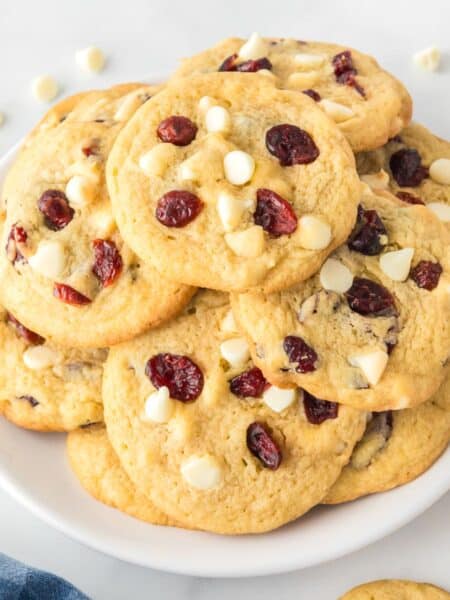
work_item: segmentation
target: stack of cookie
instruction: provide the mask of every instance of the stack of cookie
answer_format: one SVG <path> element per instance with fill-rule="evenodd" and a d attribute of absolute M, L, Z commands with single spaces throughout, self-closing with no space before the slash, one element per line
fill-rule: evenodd
<path fill-rule="evenodd" d="M 450 145 L 411 121 L 411 100 L 405 88 L 371 58 L 347 47 L 285 39 L 263 39 L 254 33 L 248 41 L 232 38 L 185 61 L 165 85 L 124 84 L 108 90 L 84 92 L 57 104 L 28 136 L 6 178 L 2 195 L 4 214 L 0 262 L 3 348 L 0 412 L 17 425 L 43 431 L 67 431 L 70 463 L 85 489 L 98 499 L 147 522 L 230 534 L 257 533 L 280 527 L 320 503 L 338 503 L 405 483 L 426 470 L 447 446 L 450 436 L 450 226 Z"/>

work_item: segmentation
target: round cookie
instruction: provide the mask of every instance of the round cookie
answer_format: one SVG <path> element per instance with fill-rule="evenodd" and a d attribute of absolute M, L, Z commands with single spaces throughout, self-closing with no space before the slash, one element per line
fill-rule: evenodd
<path fill-rule="evenodd" d="M 323 498 L 349 459 L 352 449 L 364 430 L 366 418 L 365 413 L 330 403 L 323 405 L 302 401 L 302 395 L 295 390 L 286 391 L 267 386 L 261 372 L 250 363 L 247 344 L 234 329 L 231 312 L 227 300 L 214 307 L 200 299 L 187 314 L 132 341 L 113 348 L 108 358 L 104 380 L 105 420 L 110 440 L 125 470 L 140 492 L 171 517 L 191 527 L 227 534 L 255 533 L 273 529 L 303 514 Z"/>
<path fill-rule="evenodd" d="M 431 584 L 404 580 L 380 580 L 364 584 L 352 589 L 341 597 L 340 600 L 450 600 L 450 594 L 444 590 Z"/>
<path fill-rule="evenodd" d="M 415 408 L 392 412 L 373 413 L 364 435 L 354 449 L 349 464 L 345 467 L 323 502 L 327 504 L 335 504 L 345 502 L 369 494 L 388 490 L 413 480 L 429 468 L 445 449 L 450 441 L 450 380 L 448 377 L 437 393 L 427 402 Z"/>
<path fill-rule="evenodd" d="M 105 161 L 124 122 L 116 120 L 106 122 L 102 111 L 100 122 L 71 119 L 82 108 L 80 103 L 61 125 L 41 133 L 20 154 L 8 174 L 3 191 L 3 197 L 7 211 L 0 251 L 0 275 L 3 281 L 0 292 L 2 304 L 27 327 L 53 342 L 72 347 L 104 347 L 130 338 L 173 315 L 184 306 L 192 295 L 193 289 L 167 280 L 148 264 L 143 264 L 126 245 L 118 232 L 111 210 L 104 172 Z M 110 101 L 111 111 L 120 98 L 115 90 Z M 141 98 L 147 95 L 149 87 L 142 88 Z M 104 95 L 108 100 L 110 94 L 105 90 Z"/>
<path fill-rule="evenodd" d="M 73 431 L 67 436 L 67 452 L 71 467 L 84 489 L 94 498 L 105 504 L 128 514 L 140 520 L 156 525 L 177 525 L 144 496 L 138 492 L 133 484 L 124 471 L 110 443 L 104 425 L 95 425 L 86 428 Z"/>
<path fill-rule="evenodd" d="M 261 72 L 272 79 L 279 87 L 305 93 L 318 103 L 337 123 L 355 152 L 377 148 L 386 142 L 410 122 L 412 110 L 412 101 L 407 91 L 399 81 L 382 69 L 372 57 L 345 46 L 327 43 L 275 38 L 261 38 L 254 33 L 248 41 L 237 38 L 225 39 L 212 48 L 184 60 L 174 77 L 183 77 L 198 73 L 213 72 L 221 69 L 230 71 Z"/>
<path fill-rule="evenodd" d="M 88 424 L 103 421 L 102 384 L 103 365 L 107 355 L 107 350 L 79 350 L 61 347 L 47 342 L 35 333 L 28 330 L 10 314 L 0 309 L 0 414 L 18 426 L 40 431 L 69 431 Z"/>
<path fill-rule="evenodd" d="M 268 380 L 277 385 L 299 385 L 318 398 L 348 404 L 361 409 L 377 411 L 412 407 L 429 399 L 438 389 L 448 372 L 450 344 L 450 293 L 449 235 L 443 224 L 425 207 L 403 203 L 387 192 L 373 193 L 366 185 L 360 204 L 357 224 L 348 241 L 335 252 L 314 277 L 286 291 L 269 295 L 253 292 L 233 296 L 232 303 L 235 316 L 251 343 L 251 353 L 256 365 L 261 368 Z"/>
<path fill-rule="evenodd" d="M 357 155 L 357 167 L 363 179 L 370 185 L 380 188 L 388 188 L 403 201 L 413 203 L 425 203 L 443 221 L 450 227 L 450 142 L 438 137 L 423 126 L 417 123 L 412 123 L 380 149 L 369 152 L 362 152 Z"/>
<path fill-rule="evenodd" d="M 283 288 L 307 277 L 319 267 L 329 253 L 346 238 L 353 224 L 360 185 L 354 169 L 354 158 L 343 136 L 328 118 L 303 95 L 277 88 L 263 77 L 248 78 L 242 73 L 230 78 L 226 74 L 216 73 L 177 80 L 146 103 L 125 128 L 115 144 L 107 165 L 107 178 L 115 216 L 120 230 L 126 241 L 143 260 L 151 263 L 173 280 L 214 289 L 242 291 L 258 285 L 268 291 Z M 212 97 L 214 106 L 205 106 L 205 96 Z"/>

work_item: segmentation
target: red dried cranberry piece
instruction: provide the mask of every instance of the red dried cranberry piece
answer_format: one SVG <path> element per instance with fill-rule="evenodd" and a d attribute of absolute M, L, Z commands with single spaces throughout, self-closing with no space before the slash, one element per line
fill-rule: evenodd
<path fill-rule="evenodd" d="M 74 215 L 74 211 L 69 204 L 67 197 L 62 191 L 49 189 L 45 191 L 41 196 L 38 202 L 38 207 L 40 211 L 44 216 L 44 222 L 49 229 L 56 231 L 63 229 L 70 223 Z"/>
<path fill-rule="evenodd" d="M 319 102 L 321 99 L 321 97 L 319 93 L 313 89 L 304 89 L 302 93 L 308 96 L 314 100 L 315 102 Z"/>
<path fill-rule="evenodd" d="M 426 261 L 422 260 L 410 271 L 410 276 L 419 288 L 423 288 L 429 291 L 433 290 L 438 285 L 440 277 L 443 271 L 442 266 L 438 263 L 434 263 L 430 261 Z"/>
<path fill-rule="evenodd" d="M 157 134 L 160 140 L 167 143 L 171 143 L 177 146 L 185 146 L 190 144 L 196 136 L 197 130 L 197 126 L 187 117 L 174 115 L 167 118 L 160 123 L 157 129 Z"/>
<path fill-rule="evenodd" d="M 82 147 L 82 152 L 86 157 L 95 156 L 99 154 L 99 141 L 97 140 L 93 140 L 87 145 Z"/>
<path fill-rule="evenodd" d="M 369 279 L 355 277 L 352 286 L 345 294 L 350 308 L 355 312 L 364 316 L 393 316 L 397 314 L 394 298 L 386 288 L 379 284 Z"/>
<path fill-rule="evenodd" d="M 281 166 L 290 166 L 298 164 L 307 164 L 316 160 L 320 153 L 320 151 L 311 137 L 307 132 L 294 125 L 288 124 L 281 124 L 271 128 L 266 134 L 266 147 L 271 154 L 278 158 Z"/>
<path fill-rule="evenodd" d="M 353 87 L 361 96 L 365 97 L 365 93 L 364 89 L 356 80 L 357 71 L 354 65 L 350 50 L 346 50 L 334 56 L 332 60 L 336 81 L 339 83 Z"/>
<path fill-rule="evenodd" d="M 347 71 L 336 77 L 336 80 L 340 83 L 352 87 L 364 98 L 366 97 L 365 91 L 363 87 L 357 82 L 356 77 L 356 71 Z"/>
<path fill-rule="evenodd" d="M 235 395 L 242 398 L 249 397 L 257 398 L 262 395 L 267 385 L 267 381 L 259 368 L 253 367 L 230 380 L 229 383 L 230 391 Z"/>
<path fill-rule="evenodd" d="M 407 203 L 415 205 L 422 205 L 426 204 L 422 201 L 422 199 L 408 192 L 403 191 L 399 191 L 396 195 L 399 199 Z"/>
<path fill-rule="evenodd" d="M 6 246 L 6 254 L 9 261 L 13 263 L 25 261 L 25 259 L 19 249 L 21 245 L 25 245 L 27 241 L 27 233 L 24 228 L 16 224 L 14 224 L 11 229 L 8 238 Z"/>
<path fill-rule="evenodd" d="M 389 163 L 392 174 L 399 186 L 406 187 L 414 187 L 419 185 L 428 175 L 428 169 L 421 164 L 421 157 L 418 151 L 414 149 L 403 148 L 392 154 Z"/>
<path fill-rule="evenodd" d="M 228 56 L 219 67 L 218 71 L 225 71 L 227 72 L 232 71 L 236 71 L 238 54 L 234 54 L 229 56 Z"/>
<path fill-rule="evenodd" d="M 277 237 L 293 233 L 297 227 L 297 217 L 290 203 L 270 189 L 261 188 L 257 190 L 257 203 L 253 221 L 273 237 Z"/>
<path fill-rule="evenodd" d="M 296 363 L 297 365 L 295 370 L 300 373 L 312 372 L 316 370 L 318 361 L 318 356 L 314 349 L 307 344 L 301 337 L 295 336 L 288 336 L 284 339 L 283 348 L 287 355 L 290 363 Z"/>
<path fill-rule="evenodd" d="M 187 191 L 181 190 L 173 190 L 165 194 L 159 199 L 155 213 L 157 220 L 164 225 L 168 227 L 174 227 L 178 228 L 186 226 L 198 216 L 203 207 L 202 201 L 195 195 Z"/>
<path fill-rule="evenodd" d="M 27 342 L 33 345 L 39 345 L 44 343 L 45 339 L 36 333 L 28 329 L 14 317 L 11 313 L 7 313 L 6 319 L 9 324 L 14 327 L 17 335 L 23 338 Z"/>
<path fill-rule="evenodd" d="M 251 73 L 256 72 L 263 69 L 272 70 L 272 64 L 268 58 L 264 57 L 254 60 L 249 60 L 239 64 L 236 67 L 236 71 L 241 72 L 247 72 Z"/>
<path fill-rule="evenodd" d="M 360 204 L 358 207 L 357 221 L 348 241 L 348 247 L 352 250 L 359 252 L 365 255 L 372 256 L 380 253 L 386 244 L 381 241 L 380 237 L 388 234 L 383 222 L 375 210 L 365 210 Z"/>
<path fill-rule="evenodd" d="M 103 287 L 107 287 L 113 284 L 122 272 L 123 266 L 123 261 L 114 241 L 108 240 L 97 239 L 93 241 L 94 255 L 94 265 L 92 269 L 93 273 L 100 281 Z"/>
<path fill-rule="evenodd" d="M 196 400 L 202 392 L 204 382 L 204 378 L 201 370 L 191 359 L 186 356 L 167 353 L 161 353 L 154 356 L 148 360 L 145 368 L 145 372 L 147 376 L 156 388 L 165 386 L 169 389 L 170 397 L 184 402 L 188 402 Z"/>
<path fill-rule="evenodd" d="M 23 395 L 17 398 L 20 400 L 23 400 L 28 402 L 31 406 L 33 408 L 40 404 L 39 403 L 36 399 L 36 398 L 30 395 Z"/>
<path fill-rule="evenodd" d="M 281 465 L 282 455 L 278 445 L 272 437 L 268 427 L 264 423 L 258 422 L 253 422 L 248 426 L 246 436 L 247 446 L 251 453 L 260 460 L 264 467 L 275 470 Z"/>
<path fill-rule="evenodd" d="M 329 419 L 334 419 L 338 417 L 339 404 L 317 398 L 305 390 L 303 392 L 303 400 L 306 417 L 310 423 L 318 425 Z"/>
<path fill-rule="evenodd" d="M 54 286 L 53 293 L 54 297 L 60 300 L 65 303 L 76 306 L 86 305 L 91 303 L 91 300 L 82 294 L 71 287 L 65 284 L 55 283 Z"/>

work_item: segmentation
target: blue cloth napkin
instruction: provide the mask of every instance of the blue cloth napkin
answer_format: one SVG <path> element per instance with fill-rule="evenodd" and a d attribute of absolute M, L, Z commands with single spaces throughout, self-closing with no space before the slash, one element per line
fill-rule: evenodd
<path fill-rule="evenodd" d="M 29 567 L 0 553 L 0 600 L 90 600 L 83 594 L 63 579 L 52 574 Z"/>

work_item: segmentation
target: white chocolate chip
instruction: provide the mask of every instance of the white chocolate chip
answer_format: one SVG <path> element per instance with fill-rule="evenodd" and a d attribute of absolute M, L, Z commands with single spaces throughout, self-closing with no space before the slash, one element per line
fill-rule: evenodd
<path fill-rule="evenodd" d="M 305 215 L 299 219 L 299 242 L 302 247 L 306 249 L 317 250 L 326 248 L 330 243 L 332 237 L 331 234 L 331 229 L 329 225 L 315 216 L 309 215 Z"/>
<path fill-rule="evenodd" d="M 435 46 L 431 46 L 415 53 L 413 56 L 413 60 L 415 64 L 425 70 L 430 71 L 435 71 L 439 66 L 440 61 L 441 57 L 441 53 L 439 49 Z"/>
<path fill-rule="evenodd" d="M 193 455 L 184 462 L 181 467 L 181 473 L 186 482 L 191 486 L 198 489 L 205 490 L 211 489 L 216 487 L 220 484 L 222 477 L 222 471 L 216 459 L 210 455 L 199 456 Z"/>
<path fill-rule="evenodd" d="M 95 212 L 90 216 L 89 221 L 97 236 L 103 239 L 108 237 L 116 230 L 117 226 L 111 211 L 109 210 L 100 210 Z"/>
<path fill-rule="evenodd" d="M 221 331 L 225 333 L 236 333 L 238 330 L 233 314 L 232 310 L 230 309 L 222 320 L 220 327 Z"/>
<path fill-rule="evenodd" d="M 231 124 L 231 120 L 229 112 L 224 108 L 220 106 L 211 106 L 206 113 L 205 118 L 205 122 L 206 128 L 208 132 L 213 132 L 226 133 L 230 128 Z"/>
<path fill-rule="evenodd" d="M 99 48 L 94 46 L 91 46 L 80 50 L 76 52 L 75 57 L 76 63 L 79 68 L 87 72 L 97 72 L 101 71 L 104 67 L 105 63 L 105 58 L 103 52 Z"/>
<path fill-rule="evenodd" d="M 441 221 L 446 222 L 450 222 L 450 205 L 446 204 L 442 202 L 433 202 L 426 205 L 428 209 L 432 211 Z"/>
<path fill-rule="evenodd" d="M 340 293 L 345 293 L 351 286 L 353 282 L 353 275 L 349 269 L 339 261 L 329 257 L 322 266 L 320 273 L 320 280 L 321 284 L 324 289 Z"/>
<path fill-rule="evenodd" d="M 254 225 L 245 230 L 225 234 L 225 241 L 232 251 L 238 256 L 249 258 L 255 258 L 259 256 L 264 252 L 265 244 L 264 232 L 261 226 Z"/>
<path fill-rule="evenodd" d="M 299 320 L 301 323 L 305 322 L 307 318 L 314 314 L 317 309 L 318 303 L 318 294 L 313 294 L 304 300 L 300 308 L 298 316 Z"/>
<path fill-rule="evenodd" d="M 96 184 L 92 179 L 79 175 L 74 175 L 68 182 L 66 186 L 65 192 L 70 204 L 76 207 L 83 207 L 91 203 L 95 199 L 97 188 Z"/>
<path fill-rule="evenodd" d="M 372 173 L 361 176 L 361 180 L 375 190 L 381 190 L 388 189 L 389 185 L 389 176 L 387 172 L 382 169 L 376 173 Z"/>
<path fill-rule="evenodd" d="M 295 400 L 297 395 L 297 391 L 295 388 L 287 389 L 280 388 L 272 385 L 263 393 L 263 400 L 265 404 L 275 412 L 280 413 L 292 404 Z"/>
<path fill-rule="evenodd" d="M 213 98 L 209 96 L 204 96 L 199 100 L 198 105 L 198 107 L 201 112 L 205 113 L 212 107 L 216 105 L 216 100 Z"/>
<path fill-rule="evenodd" d="M 388 359 L 388 355 L 385 351 L 379 350 L 375 350 L 375 351 L 359 355 L 350 356 L 348 360 L 352 366 L 360 368 L 371 385 L 376 385 L 379 381 L 387 365 Z"/>
<path fill-rule="evenodd" d="M 57 95 L 59 91 L 59 87 L 55 79 L 48 75 L 43 75 L 37 77 L 32 81 L 31 86 L 32 93 L 35 99 L 41 102 L 49 102 L 54 99 Z"/>
<path fill-rule="evenodd" d="M 252 60 L 261 58 L 266 56 L 268 49 L 268 45 L 266 41 L 257 33 L 253 33 L 245 43 L 240 49 L 238 55 L 240 59 L 247 60 Z"/>
<path fill-rule="evenodd" d="M 114 116 L 114 120 L 119 121 L 128 121 L 142 104 L 141 90 L 136 91 L 129 94 L 124 98 L 116 112 Z"/>
<path fill-rule="evenodd" d="M 60 278 L 65 269 L 66 263 L 66 257 L 64 247 L 60 242 L 54 241 L 43 241 L 38 246 L 34 255 L 28 258 L 28 264 L 33 270 L 43 276 L 53 280 Z"/>
<path fill-rule="evenodd" d="M 299 53 L 294 56 L 294 60 L 297 66 L 307 69 L 314 69 L 319 68 L 323 64 L 324 60 L 324 56 L 322 55 L 311 54 L 303 53 Z"/>
<path fill-rule="evenodd" d="M 352 110 L 346 106 L 342 104 L 326 99 L 322 99 L 318 103 L 323 109 L 327 115 L 331 118 L 337 123 L 345 121 L 355 115 Z"/>
<path fill-rule="evenodd" d="M 24 365 L 30 369 L 36 370 L 43 369 L 56 365 L 61 359 L 60 354 L 54 350 L 44 345 L 39 345 L 37 346 L 31 346 L 24 351 L 23 356 Z"/>
<path fill-rule="evenodd" d="M 221 192 L 217 200 L 216 208 L 224 228 L 228 232 L 232 231 L 240 224 L 243 214 L 247 207 L 246 201 L 234 197 L 225 192 Z"/>
<path fill-rule="evenodd" d="M 245 338 L 241 337 L 231 338 L 221 343 L 220 348 L 221 356 L 233 367 L 239 367 L 245 364 L 249 360 L 250 356 L 249 346 Z"/>
<path fill-rule="evenodd" d="M 414 248 L 405 248 L 400 250 L 388 252 L 380 256 L 379 261 L 380 267 L 383 272 L 394 281 L 402 282 L 406 280 L 409 274 L 412 260 L 414 253 Z"/>
<path fill-rule="evenodd" d="M 311 71 L 307 72 L 296 72 L 291 74 L 288 78 L 287 83 L 290 88 L 294 88 L 302 90 L 314 87 L 318 81 L 320 76 L 318 71 Z"/>
<path fill-rule="evenodd" d="M 0 112 L 0 126 L 2 126 L 4 124 L 5 120 L 5 116 L 3 112 Z"/>
<path fill-rule="evenodd" d="M 259 69 L 258 72 L 259 75 L 262 75 L 273 79 L 275 76 L 272 71 L 271 71 L 268 69 Z"/>
<path fill-rule="evenodd" d="M 139 158 L 139 166 L 146 175 L 150 177 L 155 176 L 163 176 L 174 157 L 176 151 L 173 145 L 168 143 L 161 143 L 156 145 L 146 153 Z"/>
<path fill-rule="evenodd" d="M 432 179 L 436 182 L 440 184 L 446 185 L 450 185 L 450 159 L 442 158 L 436 160 L 430 165 L 429 170 L 429 174 Z"/>
<path fill-rule="evenodd" d="M 170 398 L 169 389 L 165 386 L 163 386 L 156 391 L 150 394 L 146 400 L 145 405 L 143 420 L 146 420 L 159 423 L 166 423 L 171 417 L 174 410 L 174 401 Z"/>
<path fill-rule="evenodd" d="M 243 185 L 252 179 L 255 168 L 255 163 L 252 157 L 246 152 L 239 150 L 234 150 L 226 154 L 224 158 L 224 170 L 226 179 L 231 183 L 235 185 Z"/>

